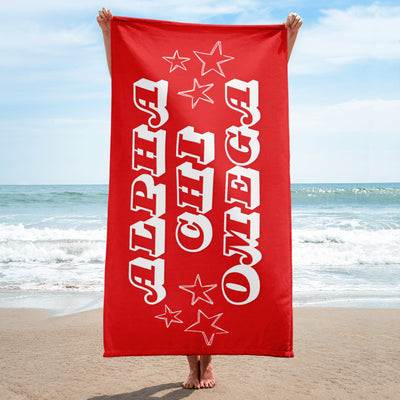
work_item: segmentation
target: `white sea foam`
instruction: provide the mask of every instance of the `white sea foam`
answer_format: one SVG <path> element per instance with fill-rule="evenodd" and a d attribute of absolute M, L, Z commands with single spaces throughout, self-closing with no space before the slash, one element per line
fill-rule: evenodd
<path fill-rule="evenodd" d="M 0 224 L 0 242 L 13 240 L 18 241 L 35 241 L 71 240 L 105 240 L 106 236 L 106 229 L 81 230 L 69 228 L 64 229 L 58 228 L 51 228 L 47 227 L 41 228 L 27 227 L 20 223 L 16 225 L 8 224 Z"/>
<path fill-rule="evenodd" d="M 5 290 L 26 290 L 49 291 L 102 291 L 104 282 L 104 264 L 80 263 L 63 263 L 59 264 L 45 263 L 23 263 L 13 262 L 2 268 L 0 289 Z"/>
<path fill-rule="evenodd" d="M 90 230 L 63 229 L 57 228 L 38 228 L 26 227 L 21 224 L 13 225 L 0 224 L 0 257 L 1 273 L 0 289 L 7 290 L 72 291 L 101 291 L 103 287 L 106 231 L 104 229 Z"/>
<path fill-rule="evenodd" d="M 293 229 L 293 261 L 295 265 L 303 266 L 316 265 L 323 265 L 327 266 L 336 265 L 369 265 L 400 264 L 400 229 L 362 230 L 364 229 L 345 230 L 337 228 L 329 228 L 325 229 Z"/>

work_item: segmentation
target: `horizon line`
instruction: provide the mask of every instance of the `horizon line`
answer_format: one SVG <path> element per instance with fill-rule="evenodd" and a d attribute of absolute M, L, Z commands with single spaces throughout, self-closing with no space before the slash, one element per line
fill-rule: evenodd
<path fill-rule="evenodd" d="M 0 186 L 109 186 L 109 183 L 11 183 L 7 184 L 0 183 Z M 295 184 L 308 184 L 312 185 L 325 184 L 329 184 L 333 185 L 338 184 L 400 184 L 400 181 L 356 181 L 334 182 L 320 182 L 314 181 L 316 182 L 290 182 L 291 185 Z"/>

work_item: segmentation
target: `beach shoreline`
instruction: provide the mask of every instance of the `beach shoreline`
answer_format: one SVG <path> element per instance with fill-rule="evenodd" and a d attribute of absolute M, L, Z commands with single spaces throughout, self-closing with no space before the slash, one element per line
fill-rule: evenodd
<path fill-rule="evenodd" d="M 46 292 L 22 290 L 16 291 L 11 291 L 0 290 L 0 309 L 14 308 L 15 309 L 26 309 L 47 310 L 53 316 L 62 316 L 103 308 L 104 292 L 80 292 L 76 291 L 64 292 Z"/>
<path fill-rule="evenodd" d="M 27 308 L 48 310 L 52 316 L 62 316 L 102 308 L 104 300 L 104 292 L 62 291 L 47 292 L 43 291 L 27 290 L 0 290 L 0 309 L 13 308 Z M 294 293 L 293 302 L 293 308 L 313 307 L 354 308 L 383 309 L 400 309 L 400 300 L 398 296 L 374 297 L 366 295 L 353 296 L 345 298 L 341 296 L 336 297 L 332 296 L 328 297 L 322 293 L 319 297 L 311 297 L 301 296 Z"/>
<path fill-rule="evenodd" d="M 114 400 L 162 398 L 169 399 L 197 398 L 234 399 L 395 399 L 399 391 L 400 374 L 399 370 L 400 360 L 400 309 L 333 307 L 294 307 L 294 359 L 256 356 L 215 356 L 214 361 L 217 383 L 215 389 L 191 392 L 180 388 L 180 384 L 186 377 L 186 362 L 184 356 L 160 356 L 104 358 L 102 338 L 102 308 L 61 316 L 52 316 L 51 311 L 40 309 L 0 308 L 0 349 L 2 368 L 0 387 L 1 399 L 13 399 L 67 399 Z"/>

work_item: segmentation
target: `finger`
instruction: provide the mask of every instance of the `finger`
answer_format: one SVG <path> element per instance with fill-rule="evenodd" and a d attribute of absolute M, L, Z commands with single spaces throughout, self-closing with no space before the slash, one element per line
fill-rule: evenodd
<path fill-rule="evenodd" d="M 287 20 L 285 25 L 286 25 L 287 28 L 291 28 L 293 23 L 292 16 L 290 16 L 292 15 L 288 16 Z"/>
<path fill-rule="evenodd" d="M 295 28 L 299 29 L 301 27 L 302 23 L 303 22 L 301 18 L 300 17 L 297 19 L 296 20 L 294 27 Z"/>
<path fill-rule="evenodd" d="M 285 22 L 285 26 L 287 29 L 290 25 L 291 19 L 293 13 L 289 13 Z"/>
<path fill-rule="evenodd" d="M 107 15 L 109 19 L 112 19 L 113 17 L 113 15 L 110 9 L 108 10 L 107 11 Z"/>
<path fill-rule="evenodd" d="M 104 18 L 107 18 L 107 11 L 104 7 L 101 11 L 102 14 Z"/>

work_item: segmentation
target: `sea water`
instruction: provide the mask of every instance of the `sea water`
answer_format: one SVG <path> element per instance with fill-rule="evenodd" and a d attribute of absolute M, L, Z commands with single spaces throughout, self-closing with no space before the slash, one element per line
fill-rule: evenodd
<path fill-rule="evenodd" d="M 363 184 L 328 184 L 308 185 L 292 184 L 292 221 L 294 305 L 319 305 L 373 307 L 400 307 L 400 183 Z"/>
<path fill-rule="evenodd" d="M 321 306 L 400 307 L 400 183 L 395 183 L 361 184 L 292 184 L 293 289 L 294 306 Z M 48 308 L 59 314 L 94 308 L 102 306 L 103 297 L 108 185 L 52 185 L 12 186 L 0 186 L 0 307 L 39 307 Z"/>

